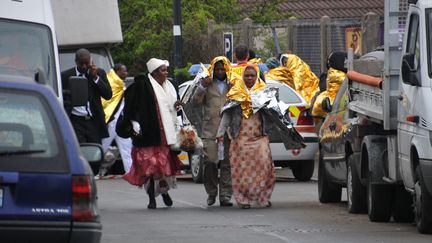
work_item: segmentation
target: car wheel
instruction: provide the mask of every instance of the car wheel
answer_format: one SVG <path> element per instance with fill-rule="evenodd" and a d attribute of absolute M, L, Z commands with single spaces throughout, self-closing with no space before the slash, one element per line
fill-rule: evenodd
<path fill-rule="evenodd" d="M 341 201 L 341 197 L 342 189 L 340 186 L 332 184 L 327 177 L 327 174 L 325 170 L 324 162 L 322 158 L 321 153 L 319 157 L 318 168 L 318 183 L 319 201 L 322 203 L 340 202 Z"/>
<path fill-rule="evenodd" d="M 202 157 L 200 154 L 190 153 L 188 155 L 192 178 L 195 183 L 202 183 L 203 181 L 203 164 Z"/>
<path fill-rule="evenodd" d="M 347 205 L 349 213 L 365 213 L 367 209 L 366 200 L 366 189 L 361 183 L 357 170 L 356 163 L 358 163 L 358 156 L 352 154 L 348 157 L 347 170 L 347 177 L 346 181 L 347 185 Z"/>
<path fill-rule="evenodd" d="M 298 162 L 291 167 L 293 174 L 295 178 L 296 179 L 300 181 L 309 181 L 311 178 L 313 174 L 314 170 L 314 160 L 305 160 L 307 161 L 302 161 Z"/>
<path fill-rule="evenodd" d="M 368 214 L 370 221 L 375 222 L 388 222 L 391 216 L 392 210 L 391 204 L 393 199 L 392 200 L 393 192 L 392 187 L 388 185 L 376 184 L 371 183 L 372 173 L 373 172 L 369 172 L 369 175 L 367 183 L 367 202 Z"/>
<path fill-rule="evenodd" d="M 404 189 L 406 188 L 402 185 L 397 185 L 394 189 L 394 194 L 395 198 L 393 206 L 393 217 L 396 222 L 413 222 L 414 218 L 414 214 L 412 204 L 413 206 L 413 198 L 411 194 Z"/>
<path fill-rule="evenodd" d="M 415 208 L 415 220 L 417 227 L 418 231 L 423 234 L 428 233 L 432 233 L 432 196 L 428 192 L 426 188 L 424 180 L 420 170 L 419 165 L 416 169 L 416 174 L 417 180 L 415 184 L 415 195 L 414 199 L 415 203 L 414 202 Z"/>

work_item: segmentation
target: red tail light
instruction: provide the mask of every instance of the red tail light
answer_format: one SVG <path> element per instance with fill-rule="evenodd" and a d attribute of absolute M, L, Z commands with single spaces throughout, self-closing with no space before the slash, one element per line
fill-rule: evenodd
<path fill-rule="evenodd" d="M 96 214 L 96 210 L 95 199 L 93 195 L 92 180 L 89 176 L 73 176 L 72 181 L 72 220 L 77 221 L 94 221 Z"/>
<path fill-rule="evenodd" d="M 298 117 L 296 126 L 301 125 L 314 125 L 313 117 L 309 114 L 308 109 L 305 109 L 305 107 L 299 107 L 297 108 L 301 111 Z"/>

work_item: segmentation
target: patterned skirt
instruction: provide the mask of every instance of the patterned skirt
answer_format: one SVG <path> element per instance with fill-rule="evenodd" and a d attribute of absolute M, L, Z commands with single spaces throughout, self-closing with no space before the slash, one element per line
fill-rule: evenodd
<path fill-rule="evenodd" d="M 237 204 L 242 205 L 255 203 L 259 206 L 266 206 L 271 197 L 274 187 L 276 179 L 274 165 L 271 156 L 269 141 L 268 137 L 262 135 L 262 125 L 260 116 L 257 112 L 248 119 L 243 118 L 241 122 L 239 136 L 235 139 L 231 141 L 229 156 L 230 157 L 233 193 Z"/>

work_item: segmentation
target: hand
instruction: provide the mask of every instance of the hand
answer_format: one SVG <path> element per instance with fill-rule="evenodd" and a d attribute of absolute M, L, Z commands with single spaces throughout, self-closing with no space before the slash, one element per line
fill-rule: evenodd
<path fill-rule="evenodd" d="M 133 135 L 136 136 L 140 135 L 141 134 L 141 130 L 140 125 L 137 121 L 131 121 L 133 130 Z"/>
<path fill-rule="evenodd" d="M 93 62 L 92 60 L 90 68 L 90 73 L 95 81 L 96 80 L 98 79 L 97 71 L 97 67 Z"/>
<path fill-rule="evenodd" d="M 201 80 L 201 85 L 206 88 L 212 83 L 212 79 L 209 77 L 207 77 Z"/>
<path fill-rule="evenodd" d="M 180 110 L 181 106 L 184 106 L 184 103 L 179 100 L 178 100 L 174 103 L 174 107 L 177 111 Z"/>

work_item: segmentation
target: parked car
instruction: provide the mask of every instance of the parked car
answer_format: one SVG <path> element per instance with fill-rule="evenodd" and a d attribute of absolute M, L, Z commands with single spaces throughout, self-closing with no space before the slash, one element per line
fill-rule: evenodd
<path fill-rule="evenodd" d="M 354 163 L 355 159 L 350 144 L 356 143 L 350 139 L 355 136 L 349 135 L 358 122 L 348 119 L 348 112 L 347 105 L 349 101 L 348 79 L 346 79 L 339 90 L 332 106 L 324 108 L 330 111 L 323 122 L 319 132 L 319 140 L 318 185 L 319 201 L 323 203 L 337 202 L 341 201 L 342 188 L 347 187 L 348 212 L 353 213 L 357 213 L 366 212 L 366 189 L 361 183 L 357 167 Z"/>
<path fill-rule="evenodd" d="M 302 181 L 308 181 L 312 177 L 314 169 L 314 163 L 315 155 L 318 150 L 318 137 L 315 131 L 314 122 L 312 118 L 309 114 L 309 106 L 302 96 L 293 89 L 287 85 L 278 81 L 272 80 L 266 80 L 267 85 L 277 87 L 279 90 L 279 99 L 285 103 L 290 105 L 289 112 L 296 129 L 305 139 L 306 147 L 302 149 L 298 149 L 286 150 L 278 133 L 271 131 L 269 135 L 272 158 L 276 166 L 285 167 L 290 167 L 296 179 Z M 184 164 L 189 163 L 193 180 L 196 182 L 202 182 L 202 154 L 199 152 L 194 154 L 181 154 L 182 161 Z M 186 91 L 192 82 L 192 80 L 179 85 L 180 95 L 183 96 Z"/>
<path fill-rule="evenodd" d="M 0 238 L 2 242 L 100 242 L 102 229 L 97 202 L 97 194 L 92 167 L 96 173 L 101 163 L 103 152 L 101 146 L 96 144 L 83 144 L 79 146 L 71 124 L 61 104 L 52 89 L 31 79 L 0 75 Z"/>

